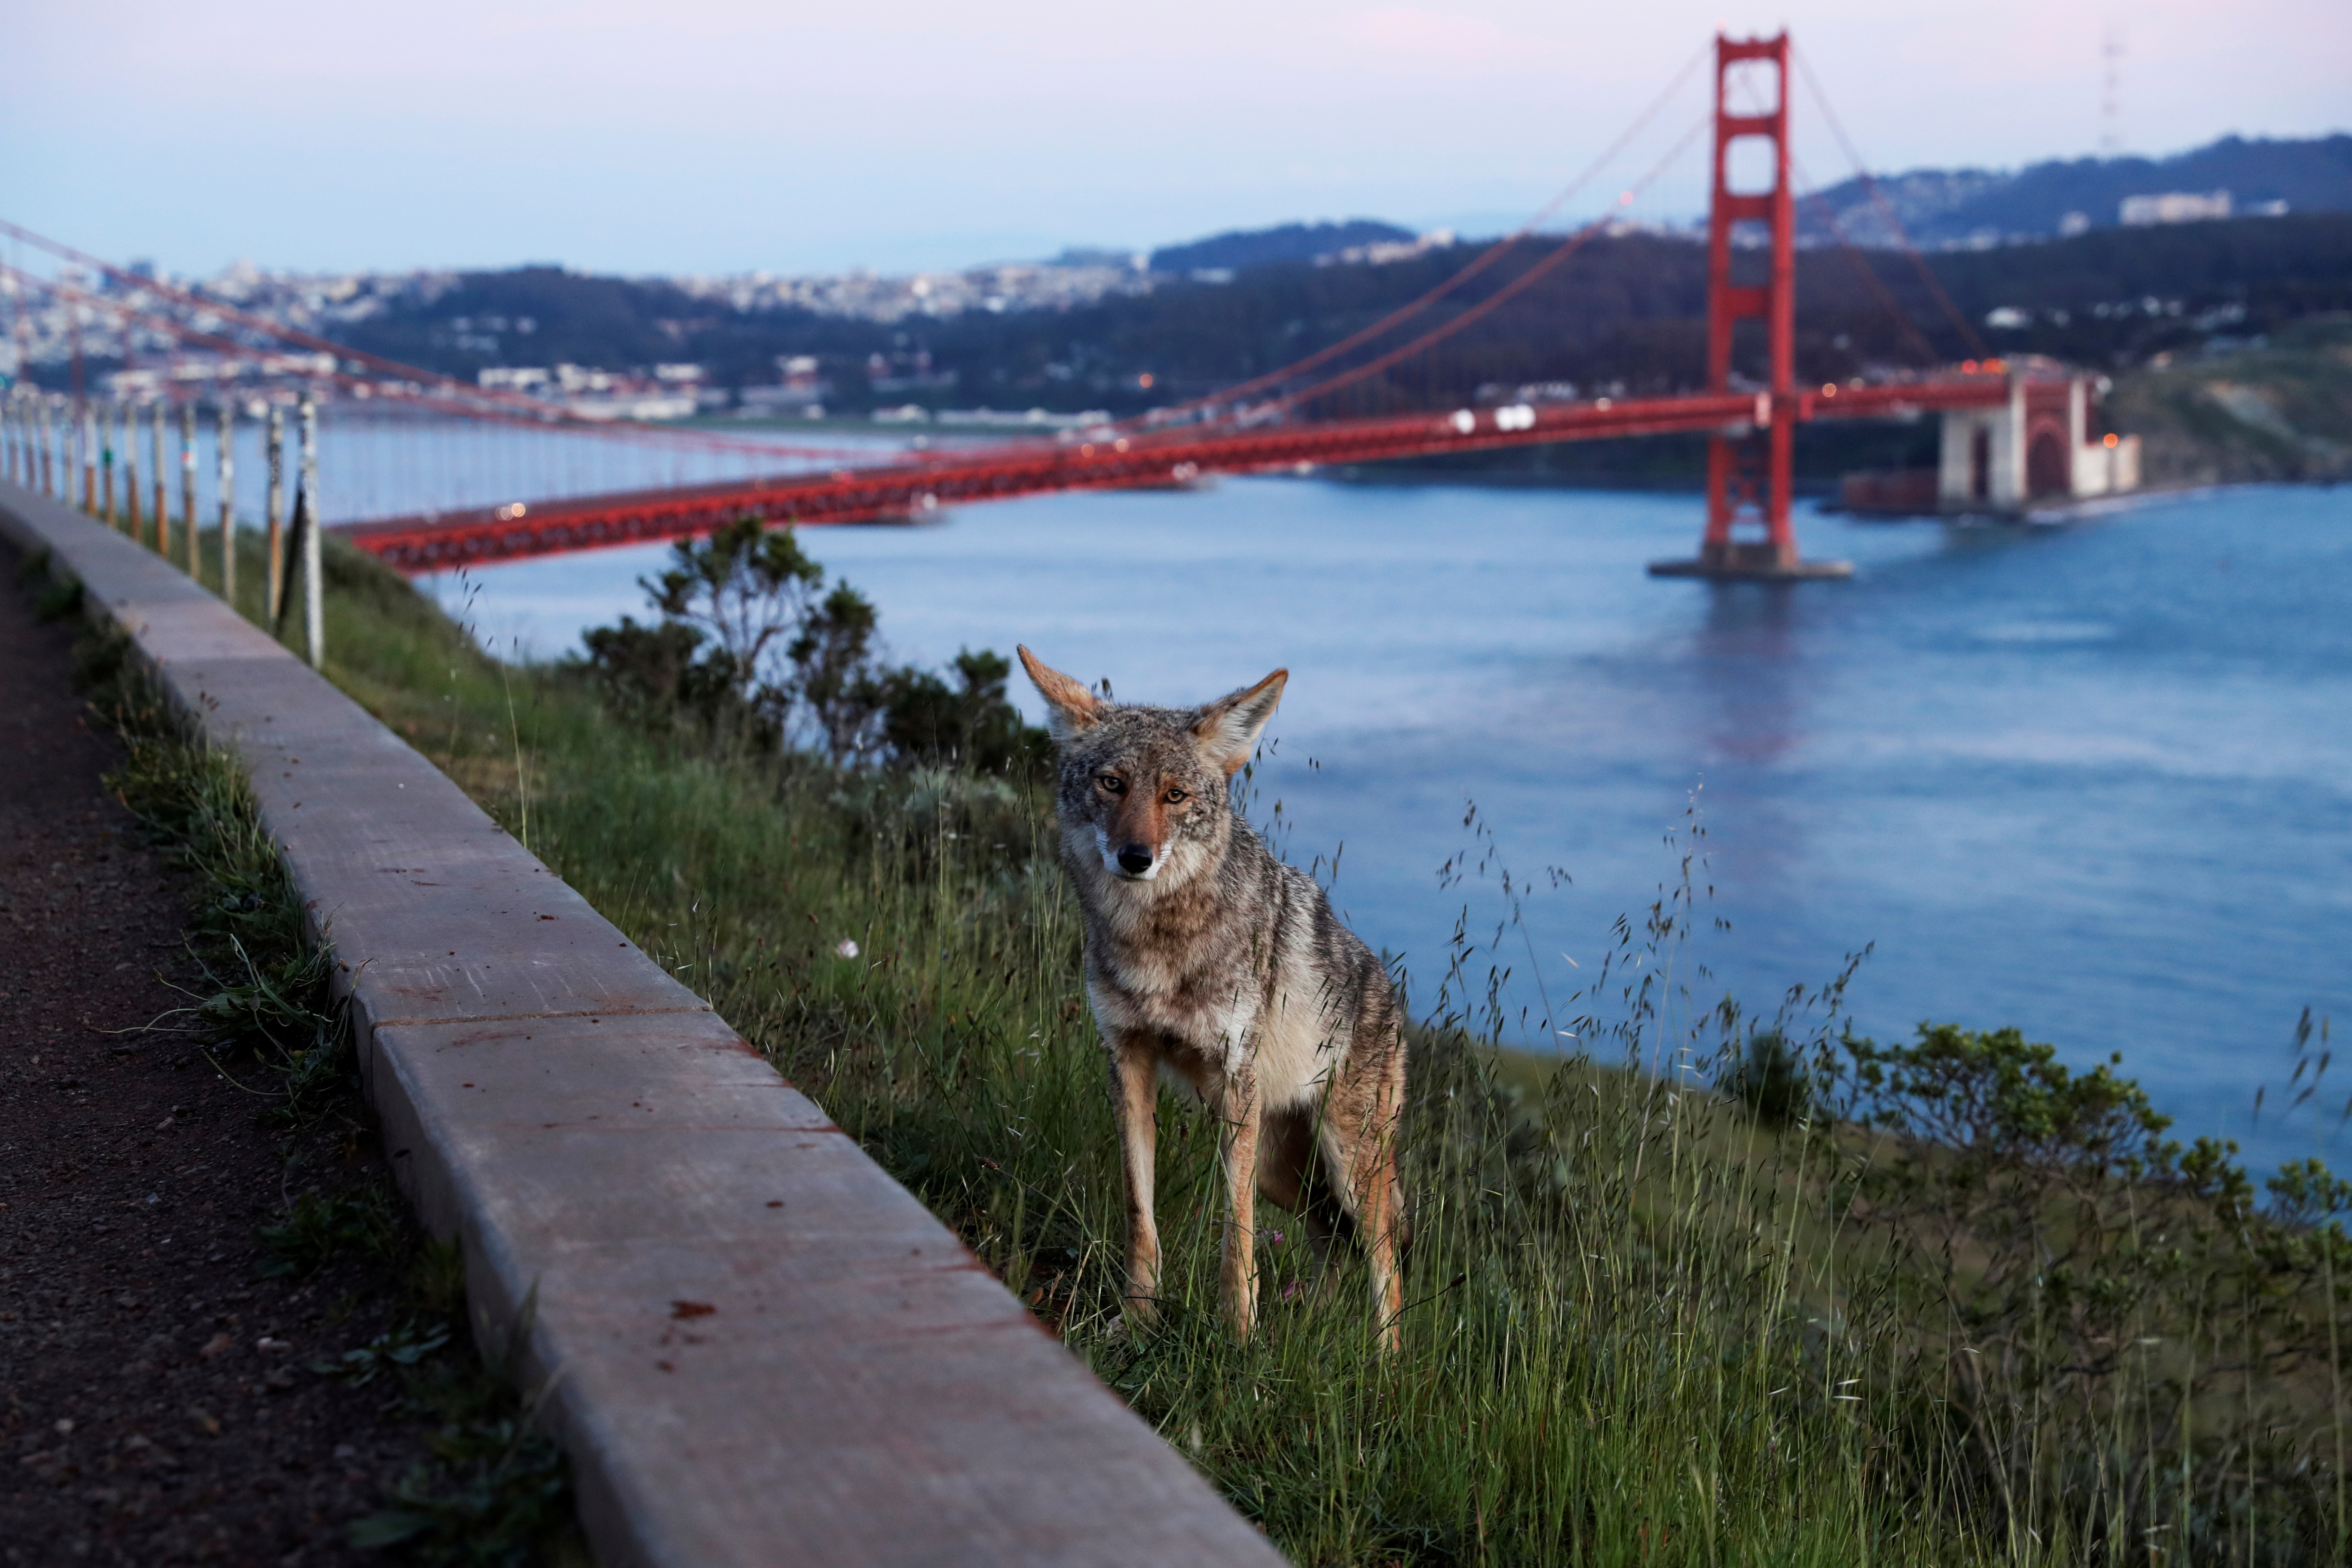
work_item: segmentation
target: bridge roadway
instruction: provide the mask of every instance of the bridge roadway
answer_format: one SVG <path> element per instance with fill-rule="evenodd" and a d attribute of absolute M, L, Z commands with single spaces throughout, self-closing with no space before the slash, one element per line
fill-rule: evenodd
<path fill-rule="evenodd" d="M 1163 487 L 1211 473 L 1248 473 L 1570 440 L 1757 429 L 1776 418 L 1898 418 L 1948 410 L 1999 407 L 2010 399 L 2010 382 L 2000 374 L 1974 374 L 1902 384 L 1811 388 L 1789 395 L 1736 393 L 1514 405 L 1248 426 L 1223 425 L 1018 444 L 868 466 L 692 487 L 561 499 L 341 525 L 332 531 L 405 573 L 428 573 L 462 565 L 701 535 L 748 512 L 768 522 L 810 525 L 918 518 L 938 508 L 1070 489 Z M 2029 399 L 2064 398 L 2063 381 L 2027 383 Z"/>

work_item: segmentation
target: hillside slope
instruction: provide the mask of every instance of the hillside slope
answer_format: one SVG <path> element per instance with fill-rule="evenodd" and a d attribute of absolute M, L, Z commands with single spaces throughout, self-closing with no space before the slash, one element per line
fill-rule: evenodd
<path fill-rule="evenodd" d="M 2119 380 L 2106 405 L 2115 426 L 2142 436 L 2144 477 L 2150 484 L 2191 484 L 2274 479 L 2352 480 L 2352 316 L 2318 319 L 2281 334 L 2268 345 L 2200 357 L 2169 357 Z"/>
<path fill-rule="evenodd" d="M 2352 134 L 2280 140 L 2226 137 L 2208 145 L 2166 158 L 2125 157 L 2045 161 L 2017 171 L 1921 169 L 1877 178 L 1875 185 L 1914 241 L 1928 247 L 2057 236 L 2069 214 L 2079 214 L 2094 229 L 2118 226 L 2124 198 L 2172 192 L 2229 192 L 2239 215 L 2278 201 L 2294 213 L 2352 210 Z M 1858 177 L 1827 188 L 1800 207 L 1801 236 L 1823 243 L 1834 237 L 1824 209 L 1837 214 L 1837 225 L 1855 244 L 1893 245 L 1896 237 Z"/>

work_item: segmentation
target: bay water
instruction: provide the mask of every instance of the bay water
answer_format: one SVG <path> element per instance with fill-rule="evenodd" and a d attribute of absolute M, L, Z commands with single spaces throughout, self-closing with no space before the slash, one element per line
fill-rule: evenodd
<path fill-rule="evenodd" d="M 1199 493 L 1073 494 L 967 510 L 929 526 L 811 529 L 803 544 L 877 605 L 892 657 L 936 666 L 963 648 L 1030 647 L 1050 663 L 1129 700 L 1198 703 L 1286 666 L 1291 678 L 1250 798 L 1294 861 L 1316 865 L 1358 931 L 1412 972 L 1417 1002 L 1431 998 L 1457 931 L 1491 944 L 1504 916 L 1500 871 L 1528 890 L 1493 961 L 1511 965 L 1507 1043 L 1555 1050 L 1622 916 L 1638 921 L 1697 841 L 1698 934 L 1681 962 L 1701 1007 L 1726 993 L 1766 1015 L 1790 986 L 1819 986 L 1867 946 L 1846 1000 L 1855 1027 L 1885 1041 L 1927 1020 L 2019 1028 L 2084 1068 L 2118 1054 L 2186 1136 L 2235 1137 L 2257 1167 L 2317 1152 L 2347 1160 L 2349 1069 L 2290 1110 L 2299 1016 L 2352 1024 L 2352 489 L 2257 487 L 2147 498 L 2054 523 L 1865 523 L 1801 509 L 1798 531 L 1809 555 L 1852 559 L 1854 579 L 1774 587 L 1649 579 L 1646 561 L 1692 552 L 1700 521 L 1695 496 L 1241 479 Z M 425 581 L 495 653 L 548 658 L 576 650 L 583 628 L 647 612 L 636 579 L 661 569 L 664 546 L 518 562 Z M 1034 718 L 1040 705 L 1016 673 L 1014 697 Z"/>

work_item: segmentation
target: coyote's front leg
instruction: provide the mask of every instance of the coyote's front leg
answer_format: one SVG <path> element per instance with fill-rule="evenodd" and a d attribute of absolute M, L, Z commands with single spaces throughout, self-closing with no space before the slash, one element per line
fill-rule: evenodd
<path fill-rule="evenodd" d="M 1257 1277 L 1254 1215 L 1262 1118 L 1254 1063 L 1245 1061 L 1222 1079 L 1210 1108 L 1218 1120 L 1221 1158 L 1226 1183 L 1227 1214 L 1222 1268 L 1223 1303 L 1236 1338 L 1246 1341 L 1254 1327 Z"/>
<path fill-rule="evenodd" d="M 1156 1114 L 1158 1053 L 1144 1036 L 1120 1033 L 1108 1040 L 1112 1097 L 1120 1141 L 1129 1224 L 1128 1272 L 1125 1303 L 1131 1321 L 1144 1327 L 1155 1322 L 1160 1256 L 1155 1207 Z"/>

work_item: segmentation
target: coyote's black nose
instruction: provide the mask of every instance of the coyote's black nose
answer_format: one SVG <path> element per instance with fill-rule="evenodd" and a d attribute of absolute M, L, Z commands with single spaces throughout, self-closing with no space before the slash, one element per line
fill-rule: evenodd
<path fill-rule="evenodd" d="M 1153 858 L 1148 849 L 1140 846 L 1129 846 L 1119 849 L 1117 858 L 1119 867 L 1130 875 L 1140 875 L 1150 868 Z"/>

